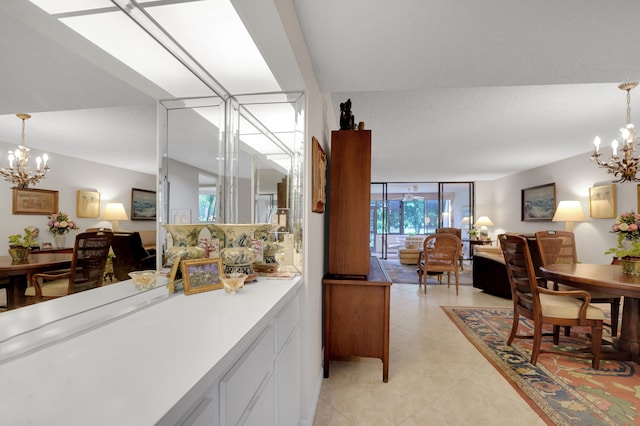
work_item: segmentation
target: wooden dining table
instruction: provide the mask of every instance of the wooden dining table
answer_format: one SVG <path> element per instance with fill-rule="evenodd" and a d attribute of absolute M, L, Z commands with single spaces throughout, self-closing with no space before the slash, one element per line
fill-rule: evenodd
<path fill-rule="evenodd" d="M 68 268 L 71 264 L 73 253 L 31 253 L 26 261 L 14 262 L 10 256 L 0 256 L 0 280 L 4 279 L 8 279 L 4 286 L 7 291 L 7 308 L 12 309 L 24 305 L 25 299 L 24 292 L 28 282 L 33 274 L 49 270 Z"/>
<path fill-rule="evenodd" d="M 621 328 L 619 336 L 614 341 L 614 345 L 619 352 L 628 354 L 628 359 L 640 364 L 640 276 L 623 274 L 620 265 L 598 264 L 552 264 L 540 268 L 541 276 L 548 280 L 569 285 L 580 289 L 603 292 L 616 296 L 624 296 Z"/>

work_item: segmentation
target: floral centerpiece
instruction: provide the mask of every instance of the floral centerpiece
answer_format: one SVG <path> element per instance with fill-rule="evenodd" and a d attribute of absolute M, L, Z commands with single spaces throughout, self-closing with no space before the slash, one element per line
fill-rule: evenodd
<path fill-rule="evenodd" d="M 624 273 L 637 275 L 640 274 L 640 214 L 631 211 L 623 213 L 617 217 L 611 231 L 612 233 L 617 234 L 617 246 L 606 251 L 605 254 L 613 254 L 619 261 L 622 266 Z"/>
<path fill-rule="evenodd" d="M 72 220 L 68 214 L 61 212 L 49 214 L 48 219 L 49 219 L 48 224 L 49 231 L 54 235 L 64 235 L 68 233 L 72 230 L 76 230 L 80 227 Z"/>
<path fill-rule="evenodd" d="M 27 228 L 24 229 L 25 233 L 24 236 L 20 234 L 12 235 L 8 237 L 9 247 L 9 253 L 13 261 L 22 261 L 27 259 L 32 247 L 37 247 L 38 243 L 33 239 L 31 230 Z"/>

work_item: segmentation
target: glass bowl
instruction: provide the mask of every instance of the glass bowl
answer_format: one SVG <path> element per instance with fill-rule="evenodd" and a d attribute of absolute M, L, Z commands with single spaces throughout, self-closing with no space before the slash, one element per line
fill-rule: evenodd
<path fill-rule="evenodd" d="M 243 289 L 245 280 L 247 279 L 248 275 L 243 273 L 230 273 L 226 274 L 220 274 L 219 276 L 225 290 L 227 294 L 232 294 L 239 293 Z"/>
<path fill-rule="evenodd" d="M 156 284 L 157 277 L 159 273 L 154 270 L 144 270 L 142 271 L 133 271 L 128 274 L 132 280 L 136 288 L 140 290 L 155 288 Z"/>

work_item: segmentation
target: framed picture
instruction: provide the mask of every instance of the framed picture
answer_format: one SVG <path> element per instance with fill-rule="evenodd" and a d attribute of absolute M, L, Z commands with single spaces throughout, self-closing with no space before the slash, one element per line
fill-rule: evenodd
<path fill-rule="evenodd" d="M 206 259 L 184 260 L 180 263 L 182 272 L 184 293 L 188 295 L 198 293 L 224 288 L 219 276 L 222 271 L 222 262 L 220 258 L 204 258 Z"/>
<path fill-rule="evenodd" d="M 521 190 L 521 221 L 551 221 L 555 212 L 556 204 L 556 188 L 555 183 L 551 183 L 523 189 Z"/>
<path fill-rule="evenodd" d="M 637 187 L 637 208 L 636 212 L 640 212 L 640 184 L 638 184 Z"/>
<path fill-rule="evenodd" d="M 100 193 L 92 191 L 78 190 L 77 193 L 77 209 L 76 213 L 77 217 L 91 218 L 95 218 L 99 217 L 100 209 Z"/>
<path fill-rule="evenodd" d="M 12 214 L 23 214 L 46 215 L 58 212 L 58 191 L 37 189 L 25 189 L 13 188 L 13 195 Z"/>
<path fill-rule="evenodd" d="M 156 192 L 137 188 L 132 188 L 131 203 L 131 220 L 156 220 L 156 208 L 157 204 L 156 199 Z"/>
<path fill-rule="evenodd" d="M 616 185 L 614 184 L 599 186 L 589 188 L 589 196 L 590 216 L 593 218 L 616 218 Z"/>
<path fill-rule="evenodd" d="M 172 266 L 170 272 L 168 276 L 168 282 L 167 286 L 169 291 L 172 295 L 178 287 L 179 289 L 179 284 L 182 280 L 182 275 L 181 262 L 177 259 Z"/>
<path fill-rule="evenodd" d="M 326 183 L 327 161 L 326 154 L 318 141 L 315 137 L 312 137 L 312 211 L 318 213 L 322 213 L 325 211 L 326 197 Z"/>

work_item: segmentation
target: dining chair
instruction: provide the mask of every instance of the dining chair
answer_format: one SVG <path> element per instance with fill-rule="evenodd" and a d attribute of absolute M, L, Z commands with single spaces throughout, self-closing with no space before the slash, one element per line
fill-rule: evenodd
<path fill-rule="evenodd" d="M 549 353 L 586 359 L 591 359 L 592 368 L 599 369 L 601 356 L 602 332 L 604 314 L 602 310 L 590 304 L 591 298 L 590 294 L 584 290 L 558 291 L 546 288 L 546 280 L 537 278 L 526 239 L 520 236 L 502 234 L 498 236 L 505 262 L 511 288 L 514 307 L 513 324 L 506 345 L 510 346 L 515 338 L 524 339 L 534 339 L 530 363 L 535 366 L 540 353 Z M 586 326 L 591 328 L 591 340 L 590 353 L 578 348 L 572 351 L 542 348 L 542 337 L 550 334 L 542 332 L 545 324 L 553 325 L 553 345 L 559 345 L 560 326 Z M 533 321 L 533 335 L 517 334 L 521 316 Z"/>
<path fill-rule="evenodd" d="M 436 234 L 441 233 L 447 233 L 455 235 L 462 241 L 462 229 L 460 228 L 448 227 L 443 227 L 441 228 L 437 228 L 436 230 Z M 464 259 L 464 255 L 462 251 L 462 249 L 459 256 L 459 261 L 460 271 L 464 271 L 463 261 Z"/>
<path fill-rule="evenodd" d="M 442 273 L 447 272 L 448 288 L 450 285 L 450 275 L 452 271 L 455 275 L 456 295 L 458 295 L 459 280 L 458 269 L 458 261 L 462 248 L 461 240 L 456 235 L 445 233 L 437 233 L 426 237 L 423 244 L 423 261 L 420 266 L 419 271 L 419 280 L 420 286 L 424 283 L 424 291 L 426 295 L 426 276 L 430 273 L 436 272 Z"/>
<path fill-rule="evenodd" d="M 536 239 L 540 255 L 542 266 L 553 264 L 574 264 L 578 263 L 578 259 L 575 241 L 575 236 L 573 232 L 565 231 L 548 230 L 536 232 Z M 596 291 L 589 291 L 591 298 L 591 303 L 611 304 L 611 319 L 610 324 L 604 324 L 610 327 L 612 336 L 617 336 L 619 320 L 621 298 L 604 292 Z M 553 290 L 574 290 L 577 288 L 563 284 L 553 283 Z M 571 332 L 568 327 L 565 331 L 565 336 Z"/>
<path fill-rule="evenodd" d="M 69 269 L 36 273 L 31 278 L 30 284 L 25 291 L 25 295 L 34 297 L 38 300 L 44 300 L 59 297 L 78 292 L 102 286 L 103 276 L 112 239 L 112 232 L 98 232 L 83 232 L 76 236 L 71 265 Z"/>
<path fill-rule="evenodd" d="M 129 279 L 128 273 L 138 270 L 156 270 L 156 258 L 155 251 L 151 252 L 147 250 L 143 247 L 142 240 L 139 232 L 115 232 L 112 238 L 112 249 L 115 257 L 113 261 L 113 269 L 116 279 L 120 281 Z"/>

